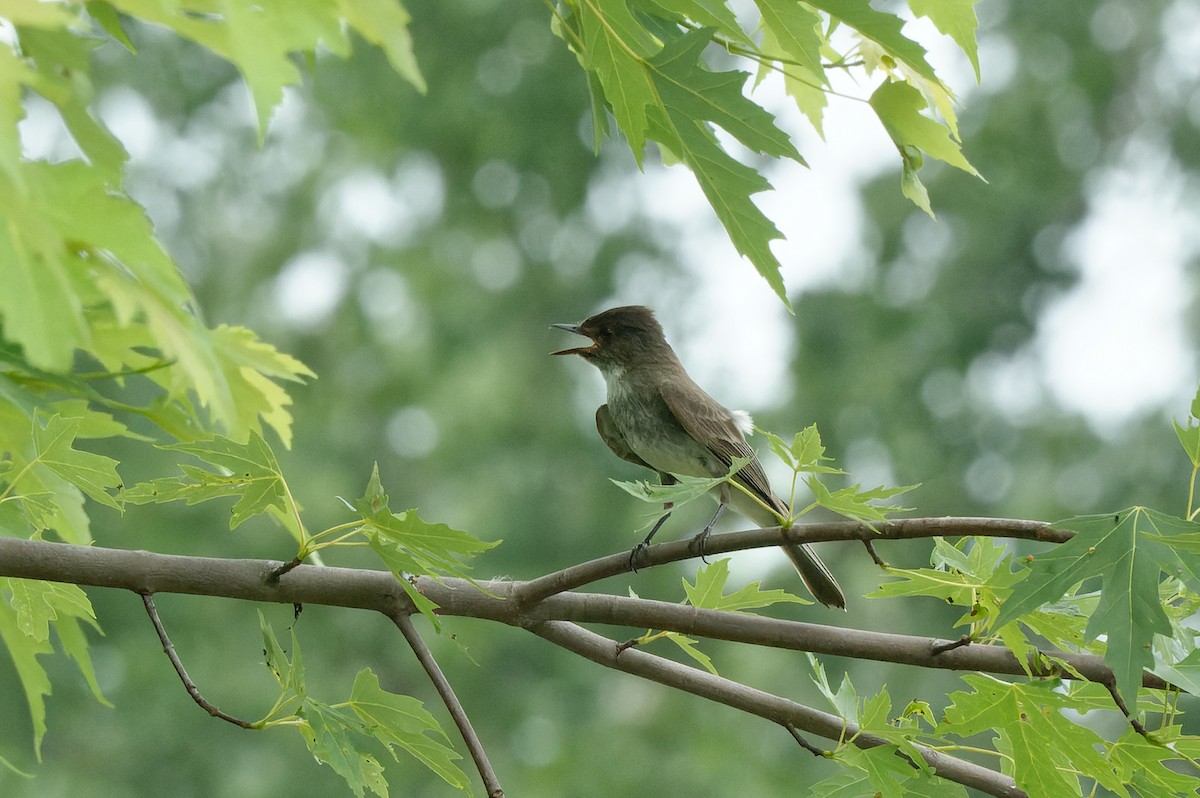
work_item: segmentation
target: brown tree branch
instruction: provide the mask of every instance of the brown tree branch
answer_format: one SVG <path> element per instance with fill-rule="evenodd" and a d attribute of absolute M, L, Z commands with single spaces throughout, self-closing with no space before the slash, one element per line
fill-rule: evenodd
<path fill-rule="evenodd" d="M 786 530 L 766 528 L 711 535 L 705 543 L 705 554 L 711 555 L 788 543 L 899 540 L 943 536 L 947 537 L 978 536 L 1004 537 L 1061 543 L 1073 536 L 1073 532 L 1053 529 L 1047 523 L 1027 520 L 958 517 L 902 519 L 876 524 L 875 530 L 857 522 L 843 521 L 798 524 Z M 632 570 L 628 551 L 581 563 L 529 581 L 522 588 L 518 601 L 531 602 Z M 696 556 L 690 540 L 685 539 L 652 545 L 642 551 L 637 564 L 641 568 L 689 559 Z"/>
<path fill-rule="evenodd" d="M 859 748 L 870 748 L 889 743 L 881 737 L 859 732 L 856 725 L 841 718 L 744 685 L 634 648 L 618 652 L 616 642 L 568 622 L 550 621 L 529 627 L 533 633 L 603 666 L 628 673 L 732 707 L 779 724 L 796 736 L 794 729 L 801 729 L 835 740 L 847 739 Z M 1021 798 L 1026 795 L 1011 778 L 981 766 L 916 745 L 918 750 L 938 775 L 999 798 Z"/>
<path fill-rule="evenodd" d="M 597 594 L 565 594 L 528 604 L 526 588 L 536 582 L 485 582 L 489 596 L 464 579 L 421 577 L 417 587 L 437 603 L 441 614 L 494 620 L 518 627 L 547 620 L 618 623 L 634 627 L 664 629 L 718 639 L 828 654 L 852 656 L 924 667 L 1023 675 L 1021 663 L 1004 647 L 975 644 L 935 654 L 936 639 L 857 630 L 695 608 L 672 603 Z M 0 537 L 0 576 L 40 579 L 145 592 L 169 592 L 291 604 L 314 604 L 368 609 L 388 614 L 414 611 L 407 597 L 390 572 L 302 565 L 275 582 L 268 578 L 279 562 L 192 557 Z M 1066 661 L 1086 678 L 1103 684 L 1114 677 L 1100 656 L 1043 652 Z M 708 546 L 717 551 L 728 551 L 725 539 L 748 534 L 711 535 Z M 1170 686 L 1159 677 L 1144 672 L 1143 687 L 1165 689 Z M 763 545 L 777 545 L 782 533 L 777 530 L 756 530 L 769 533 Z M 1070 673 L 1048 674 L 1035 668 L 1032 673 L 1072 678 Z M 620 553 L 604 559 L 628 560 L 626 553 Z"/>
<path fill-rule="evenodd" d="M 186 690 L 195 702 L 210 715 L 245 729 L 252 729 L 256 728 L 253 724 L 228 714 L 224 712 L 205 699 L 186 671 L 162 623 L 150 593 L 141 593 L 145 608 L 156 631 L 164 650 Z"/>
<path fill-rule="evenodd" d="M 504 791 L 481 743 L 460 701 L 428 647 L 415 629 L 409 612 L 397 611 L 388 615 L 402 633 L 426 672 L 459 730 L 484 784 L 489 798 L 503 798 Z"/>
<path fill-rule="evenodd" d="M 852 630 L 689 607 L 672 603 L 563 591 L 629 570 L 628 552 L 621 552 L 527 582 L 496 581 L 477 584 L 461 579 L 420 577 L 416 587 L 439 605 L 439 613 L 494 620 L 530 630 L 590 659 L 765 717 L 788 727 L 843 740 L 845 726 L 841 719 L 633 648 L 620 654 L 614 642 L 580 628 L 575 622 L 600 622 L 678 631 L 687 634 L 818 653 L 831 653 L 930 667 L 1023 674 L 1022 664 L 1006 649 L 985 644 L 948 648 L 942 640 Z M 129 589 L 139 593 L 174 592 L 293 604 L 320 604 L 378 610 L 395 621 L 416 611 L 391 573 L 301 565 L 279 576 L 279 562 L 188 557 L 0 537 L 0 575 Z M 716 553 L 802 541 L 901 539 L 946 535 L 994 535 L 1059 542 L 1071 535 L 1037 522 L 984 519 L 912 519 L 879 526 L 878 534 L 854 523 L 811 524 L 786 530 L 765 529 L 711 536 L 706 550 Z M 1005 777 L 962 760 L 930 751 L 922 753 L 939 774 L 997 795 L 1022 795 Z M 1048 653 L 1068 661 L 1079 674 L 1102 683 L 1112 683 L 1113 675 L 1098 656 Z M 652 546 L 641 565 L 653 565 L 691 558 L 688 540 Z M 1156 689 L 1170 686 L 1152 674 L 1143 674 L 1143 685 Z M 860 734 L 854 744 L 867 746 L 884 744 L 883 740 Z"/>

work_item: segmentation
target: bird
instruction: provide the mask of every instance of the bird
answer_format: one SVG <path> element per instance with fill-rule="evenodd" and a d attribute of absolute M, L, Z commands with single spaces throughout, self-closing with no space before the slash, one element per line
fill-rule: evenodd
<path fill-rule="evenodd" d="M 550 326 L 591 339 L 589 345 L 555 351 L 552 355 L 576 355 L 599 369 L 606 383 L 607 401 L 596 410 L 596 426 L 601 439 L 619 458 L 656 472 L 664 484 L 674 484 L 677 476 L 717 478 L 730 472 L 736 457 L 749 461 L 731 477 L 745 491 L 724 483 L 714 489 L 719 508 L 698 538 L 703 552 L 703 542 L 727 505 L 762 528 L 786 524 L 790 511 L 787 503 L 774 493 L 756 453 L 746 440 L 749 417 L 722 406 L 691 379 L 666 339 L 662 328 L 651 309 L 637 304 L 608 309 L 577 323 L 557 323 Z M 812 595 L 825 606 L 845 609 L 845 596 L 835 577 L 808 544 L 788 544 L 781 547 L 796 568 Z M 670 504 L 645 540 L 631 553 L 631 563 L 671 514 Z"/>

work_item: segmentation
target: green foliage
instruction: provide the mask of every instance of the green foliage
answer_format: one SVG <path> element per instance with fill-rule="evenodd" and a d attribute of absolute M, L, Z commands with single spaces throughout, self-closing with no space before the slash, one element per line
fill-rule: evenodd
<path fill-rule="evenodd" d="M 289 491 L 275 456 L 264 439 L 256 433 L 251 433 L 250 439 L 244 444 L 219 436 L 210 440 L 168 445 L 159 448 L 191 455 L 210 465 L 211 470 L 181 464 L 182 476 L 160 478 L 138 484 L 122 492 L 122 499 L 131 504 L 159 503 L 183 500 L 190 505 L 222 497 L 238 497 L 230 516 L 229 529 L 235 529 L 250 518 L 263 514 L 271 514 L 301 543 L 306 539 L 297 506 Z"/>
<path fill-rule="evenodd" d="M 731 593 L 724 592 L 729 575 L 728 558 L 724 558 L 700 567 L 694 583 L 689 583 L 687 579 L 683 579 L 684 603 L 697 608 L 739 613 L 783 603 L 808 604 L 812 602 L 779 589 L 763 590 L 758 582 L 753 582 Z M 678 632 L 649 630 L 631 643 L 646 645 L 656 640 L 666 639 L 676 644 L 685 654 L 714 675 L 718 673 L 711 657 L 696 645 L 698 641 Z"/>
<path fill-rule="evenodd" d="M 420 609 L 436 622 L 432 606 L 408 581 L 413 574 L 468 576 L 467 559 L 493 546 L 409 511 L 392 513 L 376 468 L 349 521 L 312 534 L 307 528 L 265 430 L 291 447 L 290 398 L 281 383 L 301 384 L 313 371 L 243 328 L 205 324 L 192 292 L 124 184 L 127 153 L 95 115 L 92 52 L 108 37 L 134 51 L 123 25 L 131 17 L 163 26 L 228 61 L 242 74 L 254 105 L 260 141 L 286 86 L 299 85 L 318 48 L 345 57 L 355 35 L 378 48 L 400 77 L 423 92 L 404 7 L 393 0 L 183 2 L 123 0 L 72 5 L 14 0 L 0 4 L 8 34 L 0 45 L 0 534 L 91 542 L 93 513 L 149 503 L 232 499 L 231 529 L 265 514 L 299 542 L 298 559 L 340 546 L 370 547 L 386 563 Z M 894 716 L 886 688 L 862 700 L 847 676 L 835 690 L 815 662 L 818 689 L 841 715 L 890 743 L 866 752 L 844 743 L 830 757 L 845 768 L 812 789 L 814 795 L 963 795 L 961 788 L 933 779 L 912 746 L 923 742 L 954 753 L 954 738 L 993 733 L 994 757 L 1033 795 L 1077 794 L 1092 781 L 1120 795 L 1185 795 L 1195 790 L 1196 777 L 1177 771 L 1200 758 L 1200 742 L 1176 725 L 1174 701 L 1138 687 L 1143 667 L 1192 692 L 1200 692 L 1200 658 L 1188 620 L 1197 611 L 1195 482 L 1200 469 L 1200 393 L 1188 421 L 1174 429 L 1193 466 L 1187 511 L 1181 519 L 1142 507 L 1061 522 L 1076 538 L 1020 564 L 1003 545 L 985 540 L 936 543 L 931 568 L 899 571 L 874 595 L 896 601 L 931 599 L 960 607 L 973 640 L 1004 643 L 1023 661 L 1051 662 L 1038 647 L 1104 654 L 1133 713 L 1165 718 L 1152 734 L 1105 739 L 1077 714 L 1113 707 L 1109 695 L 1096 687 L 967 675 L 942 716 L 919 700 Z M 750 198 L 770 187 L 757 168 L 730 153 L 733 139 L 756 155 L 804 161 L 770 114 L 745 94 L 746 78 L 782 74 L 784 89 L 820 133 L 833 72 L 852 72 L 899 154 L 902 192 L 932 216 L 929 194 L 918 173 L 926 155 L 976 175 L 962 152 L 952 96 L 895 14 L 860 0 L 755 0 L 760 16 L 743 27 L 726 3 L 691 0 L 566 0 L 556 8 L 554 25 L 587 73 L 597 146 L 613 118 L 641 164 L 648 141 L 692 171 L 732 240 L 782 298 L 784 289 L 770 244 L 779 234 Z M 468 788 L 442 730 L 416 699 L 383 691 L 371 671 L 359 672 L 348 701 L 329 705 L 310 696 L 294 632 L 290 659 L 264 623 L 264 649 L 282 694 L 260 726 L 295 726 L 313 755 L 336 771 L 357 795 L 388 791 L 371 746 L 406 750 L 454 788 Z M 42 660 L 55 637 L 97 699 L 103 702 L 83 629 L 97 626 L 88 597 L 75 587 L 7 579 L 0 586 L 0 633 L 23 689 L 39 757 L 51 684 Z M 814 425 L 786 441 L 768 435 L 769 446 L 793 471 L 813 492 L 812 504 L 869 524 L 897 509 L 884 503 L 908 488 L 828 488 L 823 479 L 837 475 Z M 683 588 L 692 606 L 739 612 L 803 600 L 756 584 L 727 591 L 728 566 L 720 560 Z M 34 94 L 52 105 L 81 156 L 50 163 L 23 158 L 17 129 Z M 911 0 L 910 8 L 954 40 L 979 72 L 972 0 Z M 688 501 L 720 482 L 697 480 L 667 489 L 621 484 L 647 502 Z M 204 464 L 176 463 L 126 490 L 120 471 L 186 456 Z M 715 673 L 711 660 L 688 637 L 660 632 L 696 661 Z M 730 59 L 744 59 L 753 70 L 729 68 Z M 876 368 L 859 370 L 878 383 Z"/>
<path fill-rule="evenodd" d="M 790 523 L 819 506 L 850 519 L 871 526 L 872 522 L 886 520 L 888 514 L 909 509 L 881 502 L 915 489 L 918 484 L 891 488 L 882 486 L 864 490 L 859 483 L 832 491 L 822 482 L 819 475 L 842 475 L 846 473 L 833 465 L 825 465 L 834 461 L 825 454 L 826 450 L 815 423 L 794 435 L 790 443 L 771 433 L 765 433 L 771 450 L 793 471 L 789 506 L 793 508 Z M 795 510 L 797 481 L 801 474 L 808 474 L 802 479 L 813 494 L 813 502 L 799 510 Z"/>
<path fill-rule="evenodd" d="M 7 579 L 0 579 L 0 636 L 12 659 L 23 687 L 33 726 L 35 752 L 40 760 L 42 740 L 46 732 L 46 716 L 45 699 L 51 692 L 51 684 L 47 673 L 37 656 L 52 653 L 49 630 L 56 629 L 62 651 L 74 660 L 96 699 L 108 705 L 96 681 L 95 671 L 80 624 L 80 619 L 96 629 L 95 613 L 85 593 L 79 587 L 34 580 Z"/>
<path fill-rule="evenodd" d="M 871 526 L 872 522 L 886 520 L 888 514 L 909 509 L 883 502 L 914 489 L 919 485 L 863 489 L 859 483 L 832 491 L 822 482 L 819 475 L 845 475 L 844 471 L 827 464 L 833 461 L 827 456 L 815 423 L 794 435 L 790 443 L 771 433 L 765 432 L 771 451 L 793 471 L 788 505 L 793 508 L 790 518 L 780 520 L 790 524 L 820 506 L 845 517 Z M 677 485 L 657 485 L 644 480 L 628 482 L 610 480 L 633 497 L 652 504 L 673 503 L 680 506 L 707 495 L 720 484 L 728 483 L 735 489 L 746 491 L 732 477 L 749 462 L 748 458 L 734 458 L 728 473 L 720 477 L 708 478 L 677 476 Z M 803 473 L 803 480 L 813 493 L 813 502 L 796 511 L 796 490 Z"/>
<path fill-rule="evenodd" d="M 437 721 L 416 698 L 383 690 L 376 675 L 368 669 L 358 672 L 348 701 L 332 704 L 321 701 L 309 693 L 298 639 L 293 628 L 291 638 L 292 657 L 288 657 L 271 627 L 259 613 L 267 666 L 280 686 L 280 694 L 268 715 L 253 725 L 257 728 L 293 727 L 300 733 L 314 758 L 333 769 L 359 798 L 368 790 L 384 798 L 390 793 L 378 759 L 363 749 L 372 741 L 381 744 L 395 759 L 398 748 L 406 751 L 454 787 L 464 791 L 469 790 L 469 779 L 454 762 L 462 757 L 446 744 L 449 740 Z"/>
<path fill-rule="evenodd" d="M 995 621 L 999 627 L 1050 601 L 1057 600 L 1089 578 L 1099 578 L 1101 588 L 1099 601 L 1085 629 L 1086 639 L 1106 638 L 1106 660 L 1116 676 L 1118 687 L 1123 695 L 1135 696 L 1141 681 L 1141 671 L 1154 665 L 1150 645 L 1155 634 L 1172 635 L 1172 629 L 1161 600 L 1159 584 L 1162 570 L 1172 574 L 1195 574 L 1199 561 L 1181 549 L 1170 546 L 1170 537 L 1196 535 L 1199 525 L 1141 508 L 1134 508 L 1111 515 L 1082 517 L 1057 523 L 1057 527 L 1077 532 L 1070 541 L 1032 559 L 1030 576 L 1016 585 Z M 1197 589 L 1200 585 L 1193 576 L 1188 581 Z"/>
<path fill-rule="evenodd" d="M 657 142 L 667 161 L 683 163 L 691 170 L 738 252 L 747 257 L 784 303 L 788 303 L 777 260 L 768 245 L 781 234 L 749 198 L 772 187 L 758 171 L 736 160 L 714 134 L 715 124 L 753 151 L 770 156 L 804 161 L 767 111 L 741 93 L 748 74 L 737 70 L 714 72 L 702 66 L 700 55 L 710 43 L 757 66 L 760 80 L 770 71 L 782 72 L 786 89 L 819 132 L 829 84 L 827 70 L 862 67 L 868 76 L 879 70 L 887 77 L 871 97 L 871 105 L 901 154 L 903 193 L 932 215 L 927 194 L 917 175 L 921 152 L 975 174 L 961 153 L 950 92 L 926 61 L 924 48 L 902 34 L 902 19 L 859 0 L 825 0 L 803 4 L 759 0 L 760 24 L 745 30 L 725 4 L 689 0 L 568 0 L 556 8 L 556 30 L 575 52 L 588 73 L 595 117 L 608 108 L 640 165 L 647 140 Z M 965 51 L 978 73 L 974 10 L 970 2 L 920 3 L 914 10 L 930 19 Z M 850 48 L 839 53 L 830 37 L 839 28 L 853 32 Z M 608 124 L 593 120 L 597 140 L 608 133 Z M 762 28 L 762 41 L 755 45 L 754 27 Z M 923 116 L 922 108 L 941 118 Z"/>
<path fill-rule="evenodd" d="M 363 523 L 354 531 L 365 535 L 368 544 L 391 570 L 419 610 L 440 630 L 440 621 L 434 613 L 436 605 L 417 590 L 410 580 L 412 575 L 454 576 L 471 579 L 466 559 L 499 545 L 500 541 L 484 542 L 466 533 L 441 524 L 428 523 L 419 518 L 415 509 L 393 514 L 388 507 L 388 498 L 381 485 L 376 464 L 364 494 L 354 505 Z"/>
<path fill-rule="evenodd" d="M 701 567 L 693 584 L 684 579 L 683 586 L 687 603 L 698 608 L 738 612 L 763 608 L 779 603 L 791 603 L 810 604 L 811 602 L 779 589 L 763 590 L 756 581 L 728 594 L 724 592 L 729 573 L 727 557 Z"/>

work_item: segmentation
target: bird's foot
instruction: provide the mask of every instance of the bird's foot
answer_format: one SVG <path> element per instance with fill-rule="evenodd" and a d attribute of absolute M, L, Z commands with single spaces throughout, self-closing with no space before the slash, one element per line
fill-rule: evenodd
<path fill-rule="evenodd" d="M 642 554 L 649 548 L 652 540 L 670 516 L 673 508 L 673 503 L 664 504 L 665 513 L 657 521 L 644 540 L 632 549 L 630 554 L 629 565 L 632 572 L 637 573 L 637 563 Z"/>
<path fill-rule="evenodd" d="M 706 547 L 707 541 L 711 533 L 711 526 L 706 526 L 702 531 L 693 538 L 691 542 L 696 548 L 702 561 L 707 565 L 706 552 Z"/>
<path fill-rule="evenodd" d="M 650 543 L 648 539 L 639 543 L 631 550 L 629 558 L 629 568 L 633 573 L 637 573 L 638 569 L 638 561 L 649 547 Z"/>

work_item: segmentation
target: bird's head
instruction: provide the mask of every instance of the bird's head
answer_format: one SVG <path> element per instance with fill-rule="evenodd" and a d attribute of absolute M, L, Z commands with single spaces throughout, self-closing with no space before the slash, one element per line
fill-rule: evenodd
<path fill-rule="evenodd" d="M 649 308 L 642 306 L 622 306 L 601 312 L 577 324 L 559 323 L 550 326 L 587 337 L 593 342 L 588 346 L 559 350 L 552 355 L 577 355 L 603 370 L 612 368 L 625 369 L 644 361 L 652 361 L 664 356 L 674 357 L 665 339 L 662 328 Z"/>

